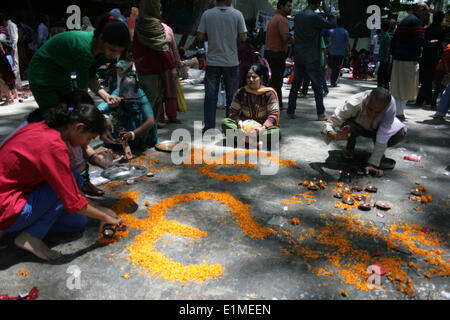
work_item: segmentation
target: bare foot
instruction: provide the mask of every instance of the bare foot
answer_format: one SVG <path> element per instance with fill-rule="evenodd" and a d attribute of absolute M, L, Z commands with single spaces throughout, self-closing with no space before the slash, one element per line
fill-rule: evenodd
<path fill-rule="evenodd" d="M 62 256 L 60 252 L 53 250 L 49 249 L 45 243 L 40 239 L 35 237 L 24 231 L 14 241 L 15 245 L 19 247 L 32 253 L 38 257 L 44 260 L 49 261 L 54 260 Z"/>
<path fill-rule="evenodd" d="M 14 100 L 10 99 L 8 99 L 4 102 L 3 102 L 2 106 L 6 106 L 14 104 Z"/>

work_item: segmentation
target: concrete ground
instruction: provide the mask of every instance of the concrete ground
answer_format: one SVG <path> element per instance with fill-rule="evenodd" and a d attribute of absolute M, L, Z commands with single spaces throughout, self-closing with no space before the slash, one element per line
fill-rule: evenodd
<path fill-rule="evenodd" d="M 397 161 L 396 168 L 378 179 L 355 174 L 371 151 L 372 143 L 363 137 L 357 144 L 357 161 L 349 163 L 342 159 L 342 143 L 326 145 L 319 134 L 321 122 L 317 122 L 313 96 L 311 89 L 307 98 L 298 98 L 296 113 L 299 119 L 287 120 L 284 110 L 281 116 L 282 139 L 279 158 L 293 161 L 294 166 L 280 166 L 277 175 L 261 175 L 258 168 L 217 166 L 211 171 L 225 175 L 248 174 L 250 182 L 229 182 L 208 177 L 197 172 L 205 165 L 192 166 L 174 165 L 169 154 L 150 149 L 139 161 L 156 175 L 146 179 L 139 179 L 133 184 L 114 184 L 98 202 L 110 207 L 122 198 L 118 192 L 138 191 L 137 198 L 127 210 L 127 216 L 144 221 L 156 216 L 160 201 L 180 194 L 206 192 L 231 194 L 240 204 L 235 210 L 215 200 L 185 200 L 176 206 L 163 210 L 166 219 L 207 232 L 197 239 L 173 230 L 168 221 L 160 223 L 163 228 L 153 242 L 139 243 L 140 249 L 151 248 L 149 257 L 162 257 L 162 260 L 143 260 L 151 268 L 146 270 L 129 260 L 130 247 L 138 241 L 135 237 L 144 233 L 142 229 L 128 227 L 129 235 L 108 246 L 98 243 L 98 222 L 90 221 L 82 234 L 50 235 L 44 239 L 49 246 L 64 253 L 64 257 L 52 263 L 44 262 L 13 245 L 12 238 L 8 238 L 8 246 L 0 251 L 0 294 L 16 295 L 27 292 L 34 286 L 38 286 L 40 299 L 85 299 L 254 300 L 355 299 L 360 300 L 449 299 L 448 269 L 450 265 L 447 238 L 449 230 L 449 122 L 438 122 L 430 118 L 433 110 L 411 106 L 406 109 L 408 132 L 406 140 L 400 145 L 388 150 L 387 156 Z M 350 211 L 335 207 L 339 201 L 333 197 L 340 170 L 351 171 L 353 178 L 349 186 L 374 184 L 379 190 L 370 199 L 391 201 L 395 206 L 388 212 L 373 209 L 367 212 L 354 208 Z M 194 137 L 194 120 L 203 120 L 203 85 L 192 86 L 184 85 L 188 111 L 179 114 L 182 124 L 171 124 L 160 130 L 160 140 L 170 140 L 173 129 L 186 128 Z M 343 79 L 338 88 L 331 88 L 325 102 L 328 115 L 350 95 L 375 87 L 374 82 Z M 31 98 L 23 103 L 0 108 L 0 140 L 13 130 L 36 105 Z M 171 281 L 171 275 L 190 271 L 188 265 L 197 270 L 202 266 L 219 266 L 219 276 L 205 280 Z M 388 274 L 381 287 L 369 291 L 366 285 L 369 275 L 364 272 L 372 264 L 383 264 Z M 424 184 L 433 201 L 425 204 L 408 199 L 409 191 Z M 299 184 L 313 179 L 327 181 L 327 189 L 314 192 L 311 199 L 304 194 L 308 190 Z M 203 144 L 204 149 L 222 150 L 222 141 L 210 141 Z M 264 238 L 254 236 L 249 225 L 260 231 L 267 227 L 273 228 Z M 405 154 L 420 154 L 424 157 L 420 163 L 403 160 Z M 281 227 L 268 224 L 273 217 L 283 217 L 287 222 Z M 152 265 L 155 269 L 162 265 L 171 266 L 152 276 Z M 285 84 L 283 99 L 286 105 L 290 86 Z M 217 110 L 217 123 L 219 127 L 225 111 Z M 194 271 L 190 279 L 200 279 L 204 272 Z M 240 220 L 247 209 L 250 214 L 245 221 Z M 155 232 L 150 223 L 145 232 Z M 290 222 L 294 217 L 299 220 L 298 226 Z"/>

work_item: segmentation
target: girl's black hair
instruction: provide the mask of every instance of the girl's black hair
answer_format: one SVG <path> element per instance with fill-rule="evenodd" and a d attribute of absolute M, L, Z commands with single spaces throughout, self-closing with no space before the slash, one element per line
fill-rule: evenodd
<path fill-rule="evenodd" d="M 95 103 L 92 97 L 84 90 L 76 90 L 68 94 L 61 99 L 61 103 L 67 104 L 70 105 L 75 105 L 84 103 L 85 104 L 90 104 L 95 105 Z"/>
<path fill-rule="evenodd" d="M 60 103 L 73 106 L 80 104 L 88 104 L 95 105 L 95 103 L 91 96 L 87 92 L 83 90 L 76 90 L 63 97 L 60 101 Z M 47 110 L 47 108 L 43 109 L 44 108 L 38 108 L 29 114 L 26 119 L 28 123 L 39 122 L 44 121 L 44 114 Z M 52 106 L 51 109 L 55 109 L 55 106 Z"/>
<path fill-rule="evenodd" d="M 107 126 L 105 118 L 101 111 L 94 105 L 83 103 L 76 105 L 69 105 L 61 102 L 57 107 L 46 110 L 43 116 L 43 118 L 47 126 L 54 129 L 64 129 L 73 124 L 80 123 L 85 124 L 85 132 L 102 134 L 106 132 Z"/>
<path fill-rule="evenodd" d="M 250 70 L 251 70 L 257 74 L 262 80 L 261 82 L 263 86 L 268 86 L 268 81 L 269 83 L 268 76 L 268 70 L 266 66 L 262 64 L 255 64 L 251 66 L 246 70 L 245 75 L 247 75 Z"/>
<path fill-rule="evenodd" d="M 48 127 L 55 129 L 61 128 L 63 129 L 68 127 L 68 126 L 79 122 L 85 124 L 85 131 L 93 133 L 103 134 L 107 129 L 106 121 L 103 114 L 96 106 L 91 96 L 87 92 L 80 90 L 76 90 L 63 98 L 58 106 L 42 110 L 44 109 L 38 109 L 34 111 L 28 116 L 27 120 L 29 123 L 36 122 L 45 121 Z"/>
<path fill-rule="evenodd" d="M 125 48 L 127 48 L 131 42 L 130 37 L 130 32 L 127 26 L 124 22 L 114 19 L 111 14 L 107 13 L 99 17 L 94 33 L 94 38 L 98 38 L 101 34 L 104 42 L 112 45 L 116 45 Z"/>

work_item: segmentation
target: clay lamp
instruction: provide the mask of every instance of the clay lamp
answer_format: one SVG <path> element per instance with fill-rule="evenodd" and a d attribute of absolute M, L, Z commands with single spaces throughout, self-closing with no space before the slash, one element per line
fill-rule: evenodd
<path fill-rule="evenodd" d="M 340 176 L 338 181 L 341 182 L 343 181 L 343 172 L 341 169 L 339 172 Z"/>
<path fill-rule="evenodd" d="M 361 186 L 354 186 L 350 189 L 354 192 L 359 192 L 363 191 L 363 187 Z"/>
<path fill-rule="evenodd" d="M 344 197 L 342 200 L 343 203 L 348 205 L 352 205 L 354 204 L 354 200 L 350 197 Z"/>
<path fill-rule="evenodd" d="M 335 193 L 333 196 L 338 199 L 342 199 L 343 198 L 343 194 L 341 193 Z"/>
<path fill-rule="evenodd" d="M 309 190 L 313 191 L 317 191 L 319 188 L 319 186 L 311 182 L 307 187 Z"/>
<path fill-rule="evenodd" d="M 320 188 L 322 189 L 326 189 L 327 187 L 326 188 L 326 183 L 324 181 L 320 180 L 319 183 Z"/>
<path fill-rule="evenodd" d="M 376 207 L 382 210 L 385 210 L 386 211 L 391 209 L 393 205 L 389 202 L 383 201 L 377 201 L 375 204 Z"/>
<path fill-rule="evenodd" d="M 367 211 L 371 210 L 372 206 L 370 202 L 361 202 L 358 207 L 360 210 Z"/>
<path fill-rule="evenodd" d="M 112 239 L 114 236 L 116 230 L 112 224 L 105 224 L 102 231 L 104 237 L 108 239 Z"/>
<path fill-rule="evenodd" d="M 418 188 L 413 189 L 411 190 L 411 194 L 415 195 L 416 196 L 422 196 L 422 191 Z"/>
<path fill-rule="evenodd" d="M 358 194 L 358 195 L 353 196 L 353 199 L 359 201 L 365 201 L 367 199 L 366 196 Z"/>
<path fill-rule="evenodd" d="M 367 192 L 376 193 L 378 189 L 377 188 L 377 187 L 370 185 L 365 188 L 365 189 Z"/>

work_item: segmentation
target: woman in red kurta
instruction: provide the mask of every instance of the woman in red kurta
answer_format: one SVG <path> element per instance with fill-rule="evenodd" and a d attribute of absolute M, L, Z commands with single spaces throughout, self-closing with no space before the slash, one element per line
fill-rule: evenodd
<path fill-rule="evenodd" d="M 106 224 L 121 225 L 122 222 L 112 210 L 91 205 L 88 201 L 80 192 L 82 178 L 78 173 L 70 170 L 69 152 L 64 140 L 75 146 L 89 145 L 90 140 L 106 131 L 106 123 L 102 114 L 94 105 L 83 104 L 76 106 L 61 105 L 54 109 L 49 110 L 44 116 L 45 121 L 32 123 L 19 130 L 0 147 L 0 231 L 15 234 L 19 233 L 15 240 L 17 246 L 26 250 L 45 260 L 52 260 L 59 257 L 60 253 L 49 249 L 42 240 L 49 231 L 66 232 L 72 232 L 82 230 L 86 223 L 86 217 L 90 217 L 101 221 L 101 228 Z"/>

